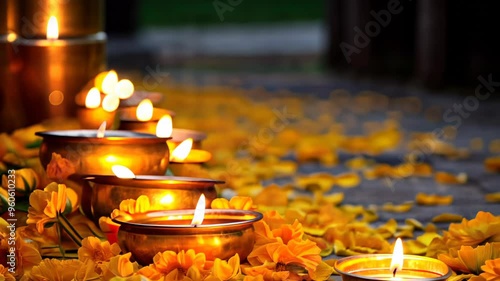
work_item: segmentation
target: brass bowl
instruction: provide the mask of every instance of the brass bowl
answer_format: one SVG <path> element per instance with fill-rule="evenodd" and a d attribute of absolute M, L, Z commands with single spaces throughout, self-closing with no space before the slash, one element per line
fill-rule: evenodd
<path fill-rule="evenodd" d="M 58 153 L 64 158 L 68 159 L 74 166 L 76 170 L 76 174 L 83 175 L 113 175 L 111 168 L 114 165 L 124 165 L 137 174 L 161 175 L 165 174 L 169 161 L 169 151 L 166 144 L 167 138 L 159 138 L 153 135 L 126 131 L 121 131 L 109 130 L 105 132 L 105 138 L 96 138 L 96 130 L 63 130 L 57 131 L 38 132 L 35 134 L 43 138 L 39 156 L 44 169 L 51 160 L 53 153 Z"/>
<path fill-rule="evenodd" d="M 439 260 L 428 257 L 412 255 L 404 255 L 402 270 L 398 271 L 393 279 L 393 273 L 389 271 L 392 259 L 392 254 L 367 254 L 365 255 L 360 255 L 343 258 L 337 261 L 334 266 L 336 271 L 341 275 L 343 281 L 358 281 L 381 280 L 411 280 L 434 281 L 443 281 L 451 276 L 451 270 L 446 264 Z"/>
<path fill-rule="evenodd" d="M 207 137 L 206 133 L 198 131 L 192 130 L 187 129 L 173 128 L 172 137 L 169 141 L 174 143 L 177 145 L 181 143 L 183 141 L 188 138 L 192 138 L 193 140 L 193 144 L 192 148 L 195 149 L 201 149 L 202 145 L 202 141 Z"/>
<path fill-rule="evenodd" d="M 97 219 L 103 216 L 109 216 L 113 210 L 119 208 L 119 204 L 124 200 L 129 199 L 136 199 L 142 195 L 146 195 L 150 201 L 150 211 L 161 210 L 188 209 L 195 208 L 201 194 L 204 194 L 206 199 L 206 208 L 210 207 L 211 202 L 217 197 L 217 192 L 215 186 L 224 182 L 207 179 L 184 177 L 162 176 L 137 176 L 133 179 L 124 179 L 113 176 L 108 176 L 96 175 L 83 178 L 92 188 L 90 202 L 86 203 L 90 205 L 90 212 L 92 217 Z"/>
<path fill-rule="evenodd" d="M 179 252 L 182 250 L 186 251 L 192 249 L 197 253 L 205 253 L 207 260 L 216 260 L 214 258 L 227 259 L 238 253 L 241 259 L 244 261 L 253 248 L 255 240 L 253 223 L 262 219 L 262 214 L 255 211 L 206 209 L 203 224 L 195 226 L 190 225 L 195 210 L 183 210 L 152 212 L 114 218 L 115 222 L 121 225 L 118 232 L 118 242 L 123 251 L 132 253 L 135 260 L 142 265 L 147 265 L 152 263 L 154 255 L 160 252 L 169 251 Z"/>

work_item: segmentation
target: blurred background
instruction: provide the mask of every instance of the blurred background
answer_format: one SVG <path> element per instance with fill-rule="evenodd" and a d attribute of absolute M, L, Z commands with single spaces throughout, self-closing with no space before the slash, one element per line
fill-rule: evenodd
<path fill-rule="evenodd" d="M 317 73 L 340 76 L 396 80 L 433 89 L 454 88 L 471 90 L 478 85 L 478 75 L 497 77 L 499 73 L 500 59 L 498 54 L 499 44 L 495 38 L 498 30 L 495 14 L 500 5 L 497 1 L 487 1 L 377 0 L 273 0 L 191 0 L 187 1 L 135 0 L 106 0 L 106 30 L 109 36 L 108 55 L 108 66 L 116 68 L 142 68 L 157 64 L 163 71 L 202 70 L 234 73 L 236 71 Z"/>

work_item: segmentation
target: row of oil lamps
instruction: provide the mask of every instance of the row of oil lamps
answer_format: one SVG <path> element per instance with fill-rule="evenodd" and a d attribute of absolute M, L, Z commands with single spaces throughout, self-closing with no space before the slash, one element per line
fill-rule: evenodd
<path fill-rule="evenodd" d="M 146 265 L 151 263 L 154 255 L 162 251 L 171 250 L 177 252 L 190 249 L 204 253 L 208 259 L 226 259 L 238 253 L 243 261 L 251 251 L 255 241 L 253 223 L 263 218 L 261 214 L 255 211 L 206 209 L 217 196 L 215 185 L 223 182 L 200 178 L 171 176 L 165 176 L 168 166 L 182 165 L 183 158 L 189 159 L 189 151 L 178 158 L 174 157 L 178 149 L 170 153 L 169 147 L 181 148 L 187 142 L 191 147 L 193 142 L 199 151 L 205 134 L 190 130 L 172 129 L 172 137 L 159 137 L 155 135 L 127 130 L 105 130 L 103 125 L 99 130 L 73 130 L 40 132 L 36 134 L 44 138 L 39 152 L 42 163 L 45 167 L 50 161 L 52 153 L 59 153 L 76 167 L 76 172 L 71 178 L 82 187 L 82 211 L 89 217 L 95 220 L 102 216 L 107 216 L 125 199 L 135 199 L 142 195 L 147 195 L 151 203 L 150 212 L 116 217 L 114 221 L 120 225 L 118 232 L 118 242 L 124 251 L 129 251 L 140 264 Z M 419 256 L 403 255 L 402 245 L 398 239 L 393 255 L 362 255 L 345 258 L 338 261 L 335 266 L 344 281 L 357 280 L 444 280 L 451 276 L 451 271 L 447 265 L 438 260 Z M 142 129 L 138 124 L 136 129 L 143 130 L 150 127 L 150 121 L 144 121 Z M 118 168 L 128 166 L 127 174 L 119 173 Z M 194 158 L 189 161 L 202 162 L 208 158 Z M 157 122 L 158 132 L 163 123 Z"/>
<path fill-rule="evenodd" d="M 207 210 L 201 220 L 193 222 L 195 210 L 208 208 L 217 195 L 215 184 L 222 182 L 199 178 L 171 176 L 165 176 L 170 160 L 176 160 L 170 154 L 167 142 L 172 142 L 180 147 L 176 141 L 191 135 L 203 136 L 200 132 L 173 129 L 174 138 L 162 138 L 155 135 L 125 130 L 69 130 L 37 132 L 43 138 L 40 150 L 40 160 L 45 167 L 50 162 L 53 153 L 57 153 L 71 162 L 77 172 L 69 177 L 80 187 L 82 211 L 89 217 L 96 220 L 102 216 L 109 216 L 124 199 L 135 199 L 145 194 L 151 202 L 150 211 L 146 213 L 114 218 L 120 225 L 118 240 L 123 249 L 130 251 L 140 264 L 149 264 L 156 253 L 168 250 L 178 251 L 192 249 L 206 254 L 209 259 L 228 258 L 238 253 L 243 259 L 250 253 L 254 240 L 252 223 L 262 218 L 261 214 L 253 211 L 233 210 Z M 116 171 L 118 167 L 127 167 L 132 176 L 122 175 Z M 194 141 L 200 145 L 202 137 Z M 182 164 L 174 161 L 171 165 Z"/>

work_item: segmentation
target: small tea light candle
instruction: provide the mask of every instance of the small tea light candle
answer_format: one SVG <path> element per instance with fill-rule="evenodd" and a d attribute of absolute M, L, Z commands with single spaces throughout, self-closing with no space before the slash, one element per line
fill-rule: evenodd
<path fill-rule="evenodd" d="M 208 261 L 216 258 L 227 259 L 238 253 L 243 261 L 253 249 L 255 239 L 253 223 L 262 219 L 262 214 L 254 211 L 219 209 L 203 209 L 204 204 L 199 204 L 200 208 L 188 210 L 162 211 L 120 216 L 113 220 L 120 225 L 118 236 L 118 240 L 122 250 L 130 252 L 139 264 L 146 265 L 152 263 L 155 254 L 168 250 L 176 252 L 192 249 L 197 253 L 204 253 Z M 196 221 L 195 215 L 202 213 L 201 220 Z"/>
<path fill-rule="evenodd" d="M 335 269 L 342 277 L 342 281 L 390 280 L 407 280 L 438 281 L 445 280 L 452 275 L 451 269 L 444 263 L 438 260 L 429 257 L 410 255 L 403 255 L 402 244 L 398 238 L 399 242 L 397 242 L 393 254 L 372 254 L 352 256 L 338 260 L 335 265 Z"/>
<path fill-rule="evenodd" d="M 97 88 L 93 87 L 88 92 L 85 101 L 85 107 L 80 106 L 77 110 L 77 115 L 80 125 L 81 129 L 90 129 L 98 127 L 104 120 L 107 124 L 106 129 L 110 129 L 113 125 L 117 107 L 119 106 L 119 97 L 112 95 L 108 95 L 104 96 L 101 108 L 101 93 Z"/>
<path fill-rule="evenodd" d="M 201 149 L 202 145 L 202 141 L 206 139 L 207 136 L 206 133 L 198 131 L 186 129 L 177 128 L 173 128 L 171 136 L 171 138 L 168 142 L 169 144 L 174 146 L 178 145 L 185 140 L 189 138 L 193 139 L 193 149 Z"/>
<path fill-rule="evenodd" d="M 192 149 L 194 140 L 192 138 L 188 138 L 178 145 L 174 147 L 173 145 L 169 145 L 169 148 L 172 152 L 170 158 L 170 163 L 199 164 L 205 163 L 210 160 L 212 156 L 210 152 L 204 150 L 198 149 Z"/>
<path fill-rule="evenodd" d="M 165 115 L 175 116 L 174 112 L 164 109 L 158 108 L 154 108 L 152 103 L 150 99 L 145 99 L 141 101 L 137 107 L 131 107 L 121 108 L 119 111 L 119 117 L 120 121 L 119 130 L 127 130 L 141 132 L 146 133 L 155 134 L 158 121 Z"/>
<path fill-rule="evenodd" d="M 193 143 L 193 139 L 189 138 L 174 148 L 173 144 L 167 141 L 169 148 L 172 152 L 170 158 L 169 171 L 174 175 L 178 176 L 201 177 L 205 177 L 209 176 L 208 172 L 202 168 L 202 164 L 208 162 L 212 156 L 210 152 L 204 150 L 198 149 L 192 149 Z"/>
<path fill-rule="evenodd" d="M 159 137 L 167 137 L 172 138 L 167 142 L 170 150 L 173 150 L 183 142 L 187 140 L 187 139 L 191 139 L 191 143 L 190 147 L 194 149 L 201 149 L 202 141 L 207 137 L 205 133 L 200 132 L 192 130 L 173 128 L 172 118 L 168 115 L 163 115 L 156 125 L 156 135 Z M 200 162 L 206 162 L 205 160 Z M 194 152 L 195 155 L 197 152 Z"/>

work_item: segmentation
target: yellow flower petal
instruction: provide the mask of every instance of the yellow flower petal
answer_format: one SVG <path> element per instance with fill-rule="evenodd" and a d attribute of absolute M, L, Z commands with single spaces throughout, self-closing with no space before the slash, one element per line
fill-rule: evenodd
<path fill-rule="evenodd" d="M 436 172 L 435 175 L 435 181 L 441 184 L 463 184 L 467 182 L 467 174 L 463 173 L 459 173 L 458 175 L 454 175 L 446 172 Z"/>
<path fill-rule="evenodd" d="M 382 206 L 382 210 L 388 212 L 401 213 L 405 213 L 410 211 L 413 207 L 413 203 L 412 201 L 408 201 L 398 205 L 394 205 L 393 203 L 389 202 L 390 203 L 386 203 Z"/>
<path fill-rule="evenodd" d="M 229 201 L 227 199 L 223 198 L 215 198 L 211 203 L 211 208 L 214 209 L 229 209 Z"/>
<path fill-rule="evenodd" d="M 458 214 L 444 213 L 443 213 L 432 218 L 432 222 L 436 223 L 451 222 L 460 222 L 463 218 L 464 217 Z"/>
<path fill-rule="evenodd" d="M 497 192 L 493 193 L 489 193 L 485 195 L 485 199 L 487 202 L 494 203 L 500 203 L 500 192 Z"/>
<path fill-rule="evenodd" d="M 220 280 L 224 281 L 236 278 L 240 275 L 240 261 L 239 256 L 237 253 L 235 256 L 231 257 L 228 261 L 224 261 L 218 258 L 214 261 L 214 264 L 212 268 L 212 274 Z"/>
<path fill-rule="evenodd" d="M 490 172 L 500 173 L 500 156 L 496 156 L 494 157 L 490 157 L 485 159 L 484 162 L 485 169 Z"/>
<path fill-rule="evenodd" d="M 350 188 L 355 187 L 359 185 L 361 181 L 361 179 L 357 173 L 343 173 L 345 174 L 340 174 L 335 176 L 335 182 L 339 187 L 346 188 Z"/>
<path fill-rule="evenodd" d="M 453 196 L 451 195 L 446 195 L 442 196 L 434 194 L 427 194 L 420 192 L 416 195 L 416 199 L 417 204 L 422 205 L 434 206 L 435 205 L 450 205 L 453 201 Z"/>

